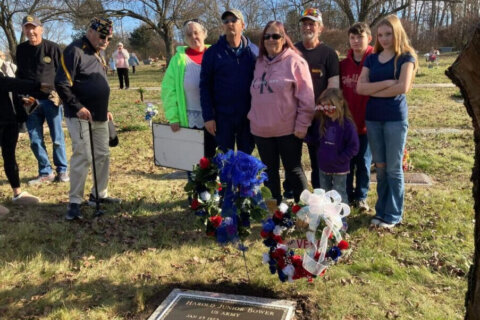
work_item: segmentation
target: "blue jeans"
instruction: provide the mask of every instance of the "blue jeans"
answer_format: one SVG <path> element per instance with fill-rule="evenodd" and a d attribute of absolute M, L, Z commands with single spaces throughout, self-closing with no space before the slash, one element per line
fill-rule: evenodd
<path fill-rule="evenodd" d="M 32 114 L 29 115 L 26 122 L 30 140 L 30 146 L 38 162 L 39 171 L 39 175 L 48 175 L 52 173 L 52 168 L 48 156 L 44 140 L 43 125 L 46 119 L 50 131 L 50 135 L 53 143 L 53 159 L 57 173 L 62 173 L 67 171 L 67 161 L 64 135 L 62 127 L 62 106 L 56 107 L 51 100 L 39 100 L 39 105 Z"/>
<path fill-rule="evenodd" d="M 404 201 L 404 178 L 402 166 L 403 155 L 408 129 L 408 120 L 402 121 L 390 121 L 386 122 L 366 121 L 368 139 L 372 153 L 373 161 L 376 165 L 377 181 L 377 189 L 378 199 L 375 207 L 376 211 L 376 217 L 390 224 L 396 224 L 402 221 Z M 384 167 L 379 167 L 378 164 L 384 164 Z"/>
<path fill-rule="evenodd" d="M 347 174 L 332 174 L 326 173 L 321 170 L 319 172 L 319 178 L 320 188 L 326 191 L 334 190 L 338 192 L 342 198 L 342 202 L 348 204 L 348 198 L 347 194 L 346 189 Z"/>
<path fill-rule="evenodd" d="M 368 142 L 367 134 L 363 135 L 359 135 L 359 151 L 357 155 L 350 160 L 350 172 L 347 176 L 346 188 L 348 196 L 349 201 L 357 201 L 366 200 L 369 188 L 370 178 L 370 169 L 372 160 L 372 156 Z M 355 184 L 355 189 L 353 185 L 354 177 L 356 181 Z"/>

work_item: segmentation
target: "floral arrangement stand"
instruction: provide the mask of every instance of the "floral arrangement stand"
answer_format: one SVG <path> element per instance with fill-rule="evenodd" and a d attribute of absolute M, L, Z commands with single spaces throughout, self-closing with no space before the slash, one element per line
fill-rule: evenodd
<path fill-rule="evenodd" d="M 246 251 L 248 250 L 238 250 L 237 252 L 232 252 L 228 246 L 224 246 L 220 247 L 211 245 L 211 246 L 207 248 L 207 251 L 205 261 L 203 264 L 202 272 L 205 272 L 207 264 L 211 261 L 212 257 L 212 254 L 217 253 L 218 253 L 222 256 L 229 256 L 235 259 L 239 257 L 239 251 L 241 252 L 242 259 L 243 261 L 243 265 L 245 269 L 246 278 L 249 283 L 250 281 L 250 274 L 246 257 Z M 226 264 L 227 259 L 219 259 L 225 264 Z M 243 241 L 241 245 L 244 245 Z"/>
<path fill-rule="evenodd" d="M 264 221 L 262 225 L 261 237 L 265 239 L 264 244 L 270 249 L 263 257 L 263 262 L 269 265 L 270 272 L 273 274 L 277 273 L 279 278 L 282 282 L 305 278 L 311 282 L 315 277 L 323 275 L 328 267 L 336 263 L 344 251 L 348 249 L 349 245 L 341 236 L 344 229 L 344 220 L 350 213 L 349 206 L 341 202 L 341 196 L 334 190 L 326 192 L 322 189 L 315 189 L 313 194 L 307 190 L 302 191 L 300 199 L 304 206 L 296 205 L 289 206 L 283 202 L 272 217 Z M 299 229 L 307 229 L 306 237 L 310 245 L 305 251 L 303 256 L 296 254 L 284 241 L 282 234 L 286 231 L 292 231 L 295 226 Z M 316 241 L 317 230 L 321 223 L 324 225 L 320 241 Z"/>
<path fill-rule="evenodd" d="M 261 161 L 254 157 L 240 151 L 235 152 L 230 149 L 227 153 L 218 152 L 212 160 L 203 157 L 198 164 L 194 166 L 185 189 L 191 200 L 190 207 L 195 213 L 201 226 L 205 229 L 207 235 L 215 238 L 220 245 L 235 244 L 242 253 L 248 278 L 248 268 L 245 254 L 248 249 L 244 242 L 250 232 L 251 220 L 259 222 L 266 217 L 268 211 L 264 199 L 271 198 L 270 190 L 262 184 L 268 178 L 264 171 L 266 167 Z"/>

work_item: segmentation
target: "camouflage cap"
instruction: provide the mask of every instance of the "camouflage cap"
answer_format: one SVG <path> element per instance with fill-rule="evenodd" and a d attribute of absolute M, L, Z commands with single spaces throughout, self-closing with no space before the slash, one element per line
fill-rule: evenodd
<path fill-rule="evenodd" d="M 24 17 L 22 21 L 22 26 L 25 26 L 29 24 L 33 25 L 37 27 L 38 26 L 42 26 L 41 20 L 36 17 L 31 15 L 28 15 Z"/>
<path fill-rule="evenodd" d="M 223 20 L 229 14 L 230 14 L 234 16 L 240 20 L 242 20 L 244 23 L 244 19 L 243 15 L 240 10 L 236 9 L 228 9 L 222 14 L 221 19 Z"/>
<path fill-rule="evenodd" d="M 106 18 L 96 18 L 96 17 L 91 20 L 90 24 L 90 28 L 104 35 L 109 36 L 113 34 L 113 22 L 110 20 Z"/>

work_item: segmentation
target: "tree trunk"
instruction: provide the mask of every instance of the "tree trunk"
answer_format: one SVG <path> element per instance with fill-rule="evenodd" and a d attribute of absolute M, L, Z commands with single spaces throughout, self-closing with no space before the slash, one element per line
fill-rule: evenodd
<path fill-rule="evenodd" d="M 172 58 L 175 53 L 174 42 L 174 36 L 173 23 L 167 21 L 164 25 L 164 32 L 165 30 L 164 38 L 166 49 L 166 65 L 168 66 L 169 63 L 171 58 Z"/>
<path fill-rule="evenodd" d="M 474 129 L 475 155 L 474 167 L 472 173 L 473 191 L 475 218 L 474 241 L 475 245 L 474 252 L 474 259 L 469 271 L 468 278 L 468 288 L 465 301 L 466 311 L 465 320 L 480 320 L 480 125 L 480 92 L 478 89 L 480 86 L 480 71 L 478 67 L 478 61 L 480 61 L 480 23 L 476 28 L 475 32 L 472 38 L 456 60 L 446 72 L 447 76 L 460 88 L 468 114 L 471 116 Z"/>

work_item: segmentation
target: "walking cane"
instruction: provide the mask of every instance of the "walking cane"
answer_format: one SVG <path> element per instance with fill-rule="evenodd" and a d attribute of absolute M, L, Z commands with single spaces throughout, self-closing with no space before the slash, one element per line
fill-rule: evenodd
<path fill-rule="evenodd" d="M 94 151 L 94 147 L 92 130 L 91 123 L 92 122 L 88 121 L 89 131 L 90 141 L 92 160 L 93 169 L 94 185 L 95 189 L 96 205 L 96 210 L 94 216 L 98 217 L 104 214 L 104 213 L 100 208 L 100 201 L 98 193 L 98 186 L 97 182 L 96 169 Z"/>

